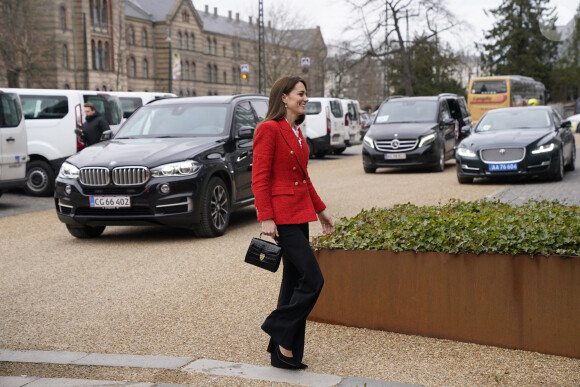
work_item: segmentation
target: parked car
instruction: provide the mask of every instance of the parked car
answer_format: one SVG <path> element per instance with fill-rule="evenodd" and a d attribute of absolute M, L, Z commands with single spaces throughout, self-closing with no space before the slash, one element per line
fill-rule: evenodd
<path fill-rule="evenodd" d="M 108 121 L 110 129 L 115 129 L 122 123 L 122 113 L 119 99 L 109 93 L 87 90 L 30 89 L 26 88 L 6 88 L 0 90 L 6 92 L 17 94 L 20 98 L 25 118 L 27 135 L 29 159 L 27 166 L 25 191 L 30 196 L 53 196 L 55 177 L 63 161 L 84 147 L 82 143 L 78 142 L 75 129 L 81 130 L 85 119 L 83 105 L 86 102 L 94 103 L 96 110 Z"/>
<path fill-rule="evenodd" d="M 445 161 L 452 158 L 454 153 L 455 139 L 454 131 L 456 123 L 450 112 L 447 99 L 451 98 L 448 94 L 443 96 L 390 98 L 384 101 L 379 108 L 374 121 L 364 138 L 362 151 L 364 172 L 373 174 L 377 168 L 386 167 L 424 167 L 433 168 L 437 171 L 443 171 L 445 167 Z"/>
<path fill-rule="evenodd" d="M 360 144 L 362 142 L 362 138 L 361 134 L 362 126 L 360 120 L 360 111 L 359 102 L 355 100 L 349 99 L 342 99 L 341 101 L 342 105 L 344 118 L 345 136 L 345 144 L 347 147 Z M 335 151 L 335 153 L 342 153 L 343 149 L 339 152 Z"/>
<path fill-rule="evenodd" d="M 362 110 L 361 112 L 360 110 L 361 125 L 362 129 L 361 132 L 363 138 L 364 136 L 370 127 L 372 122 L 371 116 L 366 111 Z"/>
<path fill-rule="evenodd" d="M 91 146 L 67 159 L 63 165 L 56 180 L 55 203 L 58 216 L 72 235 L 78 238 L 98 237 L 108 225 L 166 225 L 192 229 L 199 237 L 215 237 L 225 233 L 233 210 L 253 204 L 254 200 L 251 184 L 253 154 L 252 147 L 254 129 L 266 115 L 268 98 L 260 95 L 234 95 L 163 99 L 141 107 L 124 124 L 112 139 Z"/>
<path fill-rule="evenodd" d="M 580 133 L 580 114 L 576 114 L 566 118 L 566 120 L 571 122 L 571 131 L 576 133 Z"/>
<path fill-rule="evenodd" d="M 5 93 L 0 91 L 0 197 L 4 191 L 25 186 L 26 164 L 28 159 L 27 142 L 27 136 L 24 117 L 18 95 L 15 93 Z"/>
<path fill-rule="evenodd" d="M 333 150 L 342 150 L 346 149 L 345 141 L 344 116 L 341 101 L 336 98 L 313 97 L 315 98 L 310 98 L 305 108 L 306 112 L 305 127 L 306 137 L 310 151 L 311 157 L 322 157 L 329 152 Z"/>
<path fill-rule="evenodd" d="M 496 177 L 534 175 L 548 176 L 557 181 L 562 180 L 564 176 L 564 170 L 573 170 L 576 156 L 575 139 L 570 129 L 571 125 L 570 121 L 564 121 L 556 110 L 548 106 L 533 106 L 529 107 L 514 107 L 491 110 L 484 114 L 471 134 L 458 145 L 456 159 L 458 183 L 472 183 L 475 177 Z"/>

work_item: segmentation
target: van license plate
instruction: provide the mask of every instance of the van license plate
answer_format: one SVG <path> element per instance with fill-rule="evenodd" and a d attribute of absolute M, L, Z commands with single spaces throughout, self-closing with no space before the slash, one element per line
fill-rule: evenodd
<path fill-rule="evenodd" d="M 406 154 L 404 153 L 389 153 L 384 155 L 384 158 L 388 160 L 405 159 L 406 159 Z"/>
<path fill-rule="evenodd" d="M 90 196 L 90 207 L 99 208 L 110 208 L 131 207 L 130 200 L 130 196 Z"/>
<path fill-rule="evenodd" d="M 488 169 L 491 172 L 512 171 L 517 171 L 518 167 L 517 163 L 504 163 L 500 164 L 489 164 Z"/>

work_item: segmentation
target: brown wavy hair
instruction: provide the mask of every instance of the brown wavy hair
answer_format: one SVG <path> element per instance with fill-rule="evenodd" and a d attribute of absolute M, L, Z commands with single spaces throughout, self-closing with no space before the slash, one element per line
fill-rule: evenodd
<path fill-rule="evenodd" d="M 282 100 L 283 93 L 284 94 L 288 95 L 296 85 L 296 84 L 300 82 L 304 84 L 306 91 L 307 89 L 307 83 L 303 78 L 296 76 L 285 76 L 278 79 L 273 85 L 270 92 L 268 110 L 264 121 L 274 120 L 278 120 L 285 117 L 286 113 L 286 109 Z M 305 115 L 299 115 L 296 120 L 296 124 L 299 125 L 305 121 Z"/>

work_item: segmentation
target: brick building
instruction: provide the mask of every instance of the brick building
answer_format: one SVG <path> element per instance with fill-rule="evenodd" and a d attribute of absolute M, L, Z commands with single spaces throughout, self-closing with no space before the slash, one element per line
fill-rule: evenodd
<path fill-rule="evenodd" d="M 189 0 L 33 0 L 34 7 L 27 19 L 42 29 L 43 45 L 51 45 L 51 50 L 27 66 L 19 66 L 18 87 L 91 89 L 96 90 L 168 91 L 185 96 L 258 92 L 258 23 L 250 17 L 246 22 L 229 10 L 227 16 L 218 15 L 218 8 L 198 10 L 194 1 Z M 311 65 L 309 71 L 302 75 L 308 80 L 310 96 L 323 95 L 326 56 L 327 48 L 319 28 L 294 30 L 268 24 L 264 30 L 266 67 L 266 94 L 275 79 L 285 74 L 302 74 L 301 58 L 309 57 Z M 0 86 L 8 86 L 9 75 L 0 70 Z M 249 69 L 248 78 L 242 81 L 240 67 L 246 63 Z M 0 17 L 10 17 L 11 7 L 2 7 Z M 2 31 L 9 39 L 11 32 Z M 4 67 L 0 56 L 0 69 Z"/>

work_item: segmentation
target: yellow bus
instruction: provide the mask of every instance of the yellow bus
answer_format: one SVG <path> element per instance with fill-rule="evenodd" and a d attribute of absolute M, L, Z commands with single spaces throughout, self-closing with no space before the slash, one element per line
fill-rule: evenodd
<path fill-rule="evenodd" d="M 517 106 L 525 106 L 531 98 L 536 99 L 538 105 L 545 105 L 545 88 L 543 84 L 529 77 L 517 75 L 508 75 L 504 76 L 496 76 L 472 78 L 469 85 L 467 100 L 468 106 L 474 125 L 486 111 L 498 108 Z"/>

